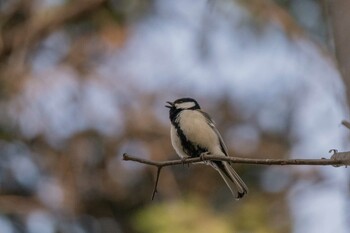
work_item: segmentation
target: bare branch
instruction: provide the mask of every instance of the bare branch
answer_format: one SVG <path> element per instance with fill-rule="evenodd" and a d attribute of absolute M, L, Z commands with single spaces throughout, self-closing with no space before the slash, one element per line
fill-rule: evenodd
<path fill-rule="evenodd" d="M 182 164 L 189 164 L 196 163 L 209 160 L 222 161 L 227 161 L 233 163 L 247 164 L 256 165 L 314 165 L 325 166 L 330 165 L 336 167 L 342 166 L 346 166 L 350 165 L 350 152 L 339 152 L 333 148 L 330 152 L 333 152 L 331 159 L 324 159 L 326 158 L 318 159 L 255 159 L 249 158 L 229 157 L 210 155 L 203 155 L 200 157 L 183 159 L 183 160 L 158 161 L 154 161 L 146 159 L 135 157 L 126 153 L 123 154 L 123 160 L 128 161 L 132 161 L 149 165 L 157 167 L 157 174 L 155 183 L 154 188 L 152 194 L 152 201 L 157 191 L 157 187 L 161 170 L 163 167 L 177 165 Z"/>
<path fill-rule="evenodd" d="M 128 161 L 132 161 L 154 166 L 158 167 L 162 167 L 183 164 L 187 164 L 205 161 L 207 160 L 211 160 L 228 161 L 234 163 L 246 164 L 257 165 L 319 165 L 324 166 L 328 165 L 337 166 L 345 166 L 350 165 L 350 158 L 341 160 L 335 159 L 324 159 L 326 158 L 318 159 L 255 159 L 249 158 L 231 157 L 227 157 L 211 155 L 204 155 L 201 157 L 184 159 L 184 160 L 157 161 L 154 161 L 136 157 L 123 153 L 123 160 Z"/>

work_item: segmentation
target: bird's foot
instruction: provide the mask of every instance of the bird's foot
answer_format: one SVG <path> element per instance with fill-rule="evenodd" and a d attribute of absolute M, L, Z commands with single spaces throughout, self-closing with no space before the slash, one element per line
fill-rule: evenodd
<path fill-rule="evenodd" d="M 181 160 L 183 166 L 185 166 L 185 163 L 188 157 L 182 157 Z M 189 168 L 189 164 L 188 162 L 188 166 Z"/>
<path fill-rule="evenodd" d="M 207 152 L 204 152 L 200 154 L 200 157 L 201 161 L 205 162 L 206 161 L 205 156 L 209 155 L 211 153 Z"/>

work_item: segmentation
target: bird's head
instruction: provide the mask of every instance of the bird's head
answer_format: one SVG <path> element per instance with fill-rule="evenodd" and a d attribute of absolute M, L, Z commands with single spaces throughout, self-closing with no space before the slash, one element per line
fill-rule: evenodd
<path fill-rule="evenodd" d="M 164 106 L 170 109 L 170 111 L 174 111 L 189 110 L 193 110 L 200 109 L 200 107 L 196 100 L 195 100 L 191 98 L 180 98 L 182 99 L 178 99 L 173 102 L 168 102 L 167 101 L 168 105 Z"/>
<path fill-rule="evenodd" d="M 173 102 L 166 102 L 169 104 L 164 107 L 170 108 L 169 109 L 169 115 L 171 122 L 175 122 L 176 119 L 180 112 L 184 110 L 196 110 L 200 109 L 200 107 L 196 100 L 195 100 L 191 98 L 180 98 L 182 99 L 178 99 Z"/>

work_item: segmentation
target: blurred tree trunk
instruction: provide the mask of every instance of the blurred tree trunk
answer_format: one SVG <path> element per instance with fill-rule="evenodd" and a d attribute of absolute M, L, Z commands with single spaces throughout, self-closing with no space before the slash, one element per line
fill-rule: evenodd
<path fill-rule="evenodd" d="M 347 88 L 347 100 L 350 104 L 350 95 L 349 91 L 350 87 L 350 32 L 349 28 L 350 22 L 350 16 L 349 12 L 350 6 L 350 0 L 326 0 L 327 5 L 330 19 L 330 24 L 333 35 L 335 54 L 338 62 L 339 68 L 343 77 L 344 82 Z"/>

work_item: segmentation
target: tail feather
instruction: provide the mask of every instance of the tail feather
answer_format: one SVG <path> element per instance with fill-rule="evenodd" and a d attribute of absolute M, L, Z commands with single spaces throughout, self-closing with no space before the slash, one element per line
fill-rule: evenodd
<path fill-rule="evenodd" d="M 225 182 L 236 199 L 240 199 L 241 198 L 246 194 L 248 193 L 248 189 L 245 183 L 244 182 L 235 171 L 228 162 L 220 161 L 215 161 L 214 163 L 213 161 L 213 166 L 219 173 L 224 180 Z"/>

